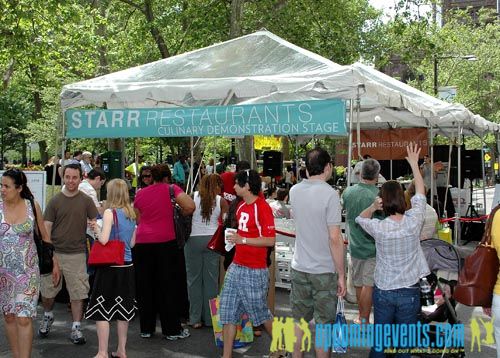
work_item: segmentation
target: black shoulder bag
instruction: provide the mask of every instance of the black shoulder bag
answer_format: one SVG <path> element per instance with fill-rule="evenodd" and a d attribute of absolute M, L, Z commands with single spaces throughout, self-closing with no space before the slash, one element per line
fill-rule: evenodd
<path fill-rule="evenodd" d="M 182 215 L 181 211 L 181 207 L 176 203 L 175 198 L 174 192 L 173 185 L 169 185 L 170 198 L 173 209 L 173 216 L 174 226 L 177 244 L 180 249 L 183 248 L 191 233 L 192 217 L 191 215 L 186 216 Z"/>
<path fill-rule="evenodd" d="M 30 199 L 30 203 L 32 208 L 34 219 L 33 231 L 33 235 L 34 241 L 36 245 L 39 262 L 39 266 L 40 274 L 48 274 L 52 272 L 53 268 L 53 253 L 54 249 L 52 244 L 43 241 L 41 235 L 37 218 L 37 214 L 33 199 Z"/>

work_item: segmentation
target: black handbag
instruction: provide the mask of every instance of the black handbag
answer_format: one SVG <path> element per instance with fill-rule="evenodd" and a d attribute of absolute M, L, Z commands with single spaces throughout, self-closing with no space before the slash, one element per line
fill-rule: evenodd
<path fill-rule="evenodd" d="M 191 233 L 192 217 L 191 215 L 186 216 L 182 215 L 181 208 L 176 202 L 175 199 L 174 190 L 172 185 L 169 185 L 170 197 L 171 202 L 173 209 L 173 216 L 174 226 L 177 244 L 180 249 L 183 248 Z"/>
<path fill-rule="evenodd" d="M 43 241 L 41 235 L 38 224 L 37 215 L 34 202 L 31 198 L 30 202 L 32 209 L 34 217 L 33 234 L 34 241 L 36 246 L 39 264 L 39 268 L 40 274 L 48 274 L 52 272 L 53 268 L 53 254 L 54 248 L 52 244 Z"/>

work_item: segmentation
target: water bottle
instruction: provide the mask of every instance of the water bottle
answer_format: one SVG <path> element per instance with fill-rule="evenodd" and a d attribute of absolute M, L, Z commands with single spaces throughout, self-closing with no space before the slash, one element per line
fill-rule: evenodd
<path fill-rule="evenodd" d="M 421 301 L 421 306 L 430 306 L 434 304 L 434 299 L 433 295 L 431 291 L 431 286 L 429 282 L 427 280 L 425 277 L 420 280 Z"/>

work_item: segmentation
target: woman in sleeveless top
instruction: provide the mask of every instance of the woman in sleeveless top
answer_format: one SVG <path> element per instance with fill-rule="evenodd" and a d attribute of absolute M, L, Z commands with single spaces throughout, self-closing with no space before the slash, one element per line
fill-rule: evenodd
<path fill-rule="evenodd" d="M 131 249 L 135 244 L 135 213 L 130 203 L 127 184 L 123 179 L 112 179 L 107 186 L 107 208 L 104 212 L 102 230 L 95 234 L 101 244 L 106 245 L 109 240 L 119 240 L 125 243 L 124 265 L 118 266 L 103 266 L 97 268 L 91 296 L 85 316 L 88 319 L 96 321 L 97 332 L 99 344 L 99 351 L 95 358 L 108 358 L 108 341 L 110 325 L 110 321 L 117 320 L 118 348 L 111 356 L 126 357 L 126 345 L 128 326 L 128 322 L 135 316 L 136 310 L 134 269 L 132 261 Z"/>
<path fill-rule="evenodd" d="M 217 229 L 219 222 L 228 211 L 228 203 L 221 198 L 222 180 L 218 174 L 210 174 L 203 177 L 200 184 L 200 190 L 194 193 L 194 200 L 196 208 L 193 214 L 191 235 L 185 246 L 186 269 L 189 299 L 190 303 L 189 320 L 193 328 L 200 328 L 204 324 L 211 327 L 211 317 L 209 307 L 209 299 L 216 297 L 218 292 L 219 255 L 207 249 L 207 245 Z"/>
<path fill-rule="evenodd" d="M 18 169 L 9 169 L 3 173 L 1 181 L 0 222 L 0 307 L 4 317 L 6 334 L 14 357 L 31 357 L 33 334 L 32 321 L 35 317 L 39 294 L 40 280 L 37 251 L 33 236 L 35 214 L 38 219 L 40 233 L 43 240 L 49 242 L 43 222 L 41 211 L 39 204 L 33 201 L 33 196 L 27 185 L 26 175 Z M 36 213 L 32 212 L 34 206 Z"/>

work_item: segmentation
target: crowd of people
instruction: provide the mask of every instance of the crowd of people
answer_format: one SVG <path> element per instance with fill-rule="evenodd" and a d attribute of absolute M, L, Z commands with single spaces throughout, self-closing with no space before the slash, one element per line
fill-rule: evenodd
<path fill-rule="evenodd" d="M 243 313 L 248 313 L 254 327 L 262 327 L 272 336 L 273 316 L 268 306 L 270 256 L 276 241 L 275 218 L 293 218 L 295 223 L 295 245 L 291 267 L 291 314 L 298 324 L 302 320 L 319 324 L 334 323 L 337 303 L 347 292 L 344 240 L 341 229 L 343 208 L 345 209 L 352 269 L 351 273 L 359 310 L 356 324 L 370 324 L 372 306 L 374 323 L 416 323 L 420 309 L 420 279 L 430 274 L 419 240 L 434 236 L 424 180 L 418 164 L 421 149 L 411 145 L 407 148 L 407 157 L 414 179 L 406 194 L 399 182 L 387 180 L 379 188 L 380 164 L 374 158 L 365 158 L 358 169 L 359 182 L 340 193 L 327 183 L 335 171 L 328 151 L 318 147 L 308 151 L 305 157 L 305 172 L 298 184 L 291 166 L 284 174 L 283 187 L 270 188 L 264 196 L 261 175 L 245 161 L 238 162 L 234 171 L 226 171 L 224 159 L 215 165 L 214 161 L 196 171 L 198 181 L 192 196 L 184 192 L 190 169 L 184 157 L 180 157 L 171 171 L 169 165 L 133 165 L 126 168 L 136 181 L 132 185 L 135 196 L 131 202 L 129 184 L 123 179 L 111 179 L 106 186 L 106 201 L 99 200 L 99 191 L 106 181 L 106 174 L 87 158 L 86 152 L 75 152 L 73 158 L 51 158 L 52 174 L 60 173 L 62 190 L 50 200 L 43 214 L 28 187 L 26 175 L 16 168 L 3 172 L 0 208 L 0 276 L 0 307 L 4 316 L 7 336 L 14 357 L 30 357 L 39 295 L 44 309 L 37 334 L 42 338 L 49 336 L 54 319 L 53 306 L 64 279 L 70 300 L 72 322 L 70 338 L 73 344 L 86 344 L 81 324 L 83 318 L 95 321 L 99 345 L 96 358 L 107 358 L 110 322 L 116 321 L 118 341 L 112 357 L 126 357 L 128 324 L 138 312 L 141 338 L 148 339 L 154 336 L 159 315 L 162 336 L 169 341 L 190 337 L 190 330 L 212 325 L 208 300 L 220 295 L 220 320 L 223 325 L 224 357 L 231 358 L 237 326 Z M 87 262 L 90 241 L 106 245 L 113 239 L 124 243 L 123 265 L 112 265 L 89 268 Z M 234 248 L 224 256 L 225 276 L 223 286 L 219 287 L 219 255 L 206 247 L 220 226 L 234 229 L 225 238 Z M 40 274 L 34 232 L 54 248 L 52 273 Z M 173 205 L 179 206 L 182 215 L 192 215 L 191 233 L 184 247 L 180 247 L 176 238 Z M 294 356 L 301 357 L 302 330 L 297 324 Z M 328 357 L 331 352 L 323 347 L 315 347 L 317 357 Z M 494 308 L 497 312 L 500 293 L 495 290 Z M 385 353 L 372 350 L 369 356 L 382 357 Z M 277 349 L 271 356 L 284 356 L 284 350 Z"/>

